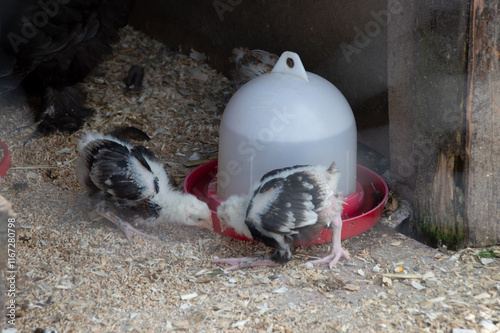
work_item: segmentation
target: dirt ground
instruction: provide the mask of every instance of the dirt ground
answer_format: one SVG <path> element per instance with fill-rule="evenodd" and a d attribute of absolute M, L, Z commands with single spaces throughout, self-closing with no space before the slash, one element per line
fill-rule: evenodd
<path fill-rule="evenodd" d="M 65 332 L 239 332 L 500 332 L 500 259 L 488 258 L 500 254 L 498 246 L 488 249 L 465 249 L 457 252 L 430 248 L 395 231 L 392 226 L 407 213 L 407 206 L 401 205 L 367 232 L 342 242 L 352 257 L 351 261 L 342 260 L 335 269 L 307 264 L 315 255 L 329 251 L 328 244 L 296 248 L 292 261 L 283 267 L 259 268 L 228 272 L 210 261 L 215 258 L 263 255 L 265 246 L 229 238 L 210 231 L 165 224 L 144 231 L 161 236 L 162 242 L 137 238 L 129 243 L 113 224 L 92 213 L 86 195 L 78 185 L 74 174 L 75 140 L 81 131 L 70 136 L 59 133 L 24 144 L 32 131 L 30 113 L 19 100 L 14 100 L 14 104 L 0 109 L 0 136 L 8 145 L 14 160 L 8 174 L 0 183 L 0 194 L 10 201 L 16 214 L 17 238 L 16 312 L 15 327 L 18 332 L 34 332 L 36 328 L 47 328 Z M 122 31 L 122 42 L 115 46 L 113 54 L 83 83 L 89 94 L 89 105 L 97 112 L 84 130 L 106 131 L 120 125 L 138 126 L 153 138 L 145 144 L 158 154 L 180 184 L 197 160 L 212 159 L 217 153 L 218 126 L 224 106 L 232 92 L 231 82 L 207 66 L 201 54 L 182 55 L 128 27 Z M 125 93 L 123 80 L 130 66 L 135 63 L 145 66 L 146 74 L 143 90 L 135 94 Z M 6 322 L 3 327 L 12 331 L 13 326 Z"/>

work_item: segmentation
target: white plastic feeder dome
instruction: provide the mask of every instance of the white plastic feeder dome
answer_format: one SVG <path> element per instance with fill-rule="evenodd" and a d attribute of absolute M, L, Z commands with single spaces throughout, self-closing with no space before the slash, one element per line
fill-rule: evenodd
<path fill-rule="evenodd" d="M 334 160 L 341 174 L 338 190 L 345 196 L 356 191 L 356 128 L 354 116 L 348 103 L 340 91 L 328 81 L 319 76 L 305 71 L 298 54 L 291 52 L 284 52 L 271 72 L 251 80 L 237 91 L 227 105 L 223 115 L 220 127 L 217 185 L 217 194 L 224 200 L 234 194 L 246 194 L 253 185 L 266 173 L 274 169 L 302 164 L 318 164 L 329 166 Z"/>

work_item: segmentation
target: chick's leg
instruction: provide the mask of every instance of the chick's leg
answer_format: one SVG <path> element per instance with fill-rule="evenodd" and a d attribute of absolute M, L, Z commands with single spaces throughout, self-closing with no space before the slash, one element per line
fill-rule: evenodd
<path fill-rule="evenodd" d="M 330 254 L 326 256 L 321 259 L 310 261 L 313 264 L 319 264 L 328 263 L 330 268 L 334 267 L 343 255 L 347 260 L 350 260 L 348 253 L 342 248 L 341 243 L 341 238 L 342 220 L 339 214 L 332 222 L 333 226 L 332 243 L 332 250 Z"/>
<path fill-rule="evenodd" d="M 280 266 L 280 264 L 266 259 L 256 258 L 243 257 L 241 258 L 236 258 L 214 259 L 211 261 L 214 263 L 220 263 L 232 265 L 224 270 L 230 271 L 235 270 L 255 267 L 260 266 Z"/>
<path fill-rule="evenodd" d="M 127 222 L 122 219 L 113 213 L 111 212 L 105 211 L 101 209 L 96 209 L 97 213 L 98 213 L 102 216 L 115 224 L 124 234 L 127 240 L 131 241 L 132 235 L 135 234 L 149 239 L 158 240 L 158 238 L 152 235 L 143 232 L 135 228 Z"/>

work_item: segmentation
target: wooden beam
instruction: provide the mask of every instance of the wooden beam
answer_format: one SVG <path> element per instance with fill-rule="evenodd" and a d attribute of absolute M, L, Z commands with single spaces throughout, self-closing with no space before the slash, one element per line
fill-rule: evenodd
<path fill-rule="evenodd" d="M 441 242 L 451 247 L 460 247 L 467 243 L 468 231 L 464 208 L 465 106 L 466 95 L 465 90 L 467 53 L 468 11 L 468 0 L 450 1 L 425 0 L 416 2 L 401 2 L 404 14 L 388 27 L 389 80 L 389 114 L 391 153 L 391 169 L 393 177 L 404 185 L 405 194 L 414 204 L 412 226 L 427 243 L 435 245 Z"/>
<path fill-rule="evenodd" d="M 466 114 L 467 133 L 466 140 L 466 149 L 468 173 L 467 178 L 466 207 L 468 224 L 470 231 L 468 246 L 485 246 L 500 243 L 500 99 L 500 0 L 473 0 L 471 4 L 471 13 L 469 59 L 468 65 L 469 79 L 467 83 L 468 95 Z"/>
<path fill-rule="evenodd" d="M 407 199 L 413 202 L 413 191 L 415 184 L 415 172 L 416 164 L 409 159 L 413 150 L 414 142 L 413 113 L 416 112 L 414 100 L 415 90 L 414 70 L 418 52 L 414 27 L 417 12 L 415 2 L 409 1 L 403 4 L 403 15 L 396 16 L 388 27 L 388 72 L 388 95 L 391 173 L 393 179 L 399 184 L 403 185 L 396 189 Z"/>

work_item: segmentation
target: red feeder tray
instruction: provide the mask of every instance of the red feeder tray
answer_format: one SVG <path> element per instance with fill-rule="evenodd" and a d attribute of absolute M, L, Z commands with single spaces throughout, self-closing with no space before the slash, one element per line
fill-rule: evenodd
<path fill-rule="evenodd" d="M 378 175 L 369 169 L 359 165 L 357 167 L 357 181 L 356 192 L 344 198 L 344 207 L 342 215 L 343 224 L 341 237 L 344 239 L 357 235 L 371 228 L 378 222 L 382 215 L 384 208 L 384 204 L 388 195 L 388 187 L 384 180 Z M 207 203 L 212 213 L 213 226 L 215 231 L 221 234 L 231 237 L 244 240 L 250 240 L 244 236 L 236 233 L 233 228 L 228 228 L 222 233 L 216 212 L 218 207 L 223 200 L 216 194 L 216 189 L 217 161 L 212 161 L 198 167 L 188 174 L 184 181 L 184 192 L 193 194 L 199 199 Z M 321 244 L 331 242 L 332 231 L 324 228 L 312 241 L 305 243 L 297 244 L 300 245 Z"/>
<path fill-rule="evenodd" d="M 11 159 L 8 148 L 6 144 L 3 140 L 0 139 L 0 147 L 3 151 L 3 158 L 0 162 L 0 178 L 1 178 L 5 177 L 6 173 L 9 168 L 11 163 Z"/>

